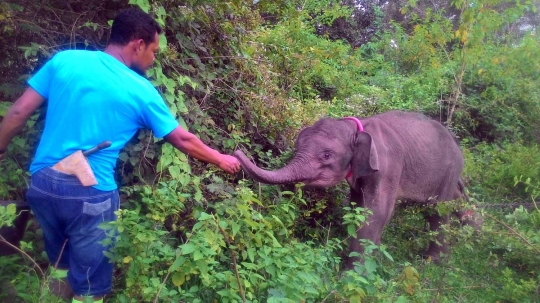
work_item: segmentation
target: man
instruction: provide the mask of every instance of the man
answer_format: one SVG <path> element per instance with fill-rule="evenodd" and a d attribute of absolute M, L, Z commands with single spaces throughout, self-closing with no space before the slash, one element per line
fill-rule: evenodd
<path fill-rule="evenodd" d="M 113 266 L 102 253 L 109 248 L 98 243 L 106 237 L 104 231 L 98 228 L 99 223 L 116 220 L 115 212 L 119 206 L 117 186 L 114 180 L 114 169 L 119 152 L 140 128 L 150 128 L 157 137 L 161 137 L 183 152 L 203 161 L 215 164 L 227 173 L 236 173 L 241 166 L 235 157 L 220 153 L 208 147 L 195 136 L 180 127 L 151 83 L 142 76 L 154 61 L 161 29 L 154 19 L 139 9 L 128 9 L 120 13 L 113 22 L 109 44 L 104 52 L 75 50 L 59 52 L 38 71 L 29 81 L 29 87 L 8 111 L 0 126 L 0 160 L 4 155 L 9 143 L 25 124 L 29 117 L 47 100 L 47 111 L 44 131 L 30 169 L 32 176 L 27 199 L 44 232 L 45 247 L 50 263 L 58 266 L 51 276 L 61 279 L 66 277 L 74 293 L 73 302 L 82 302 L 84 297 L 93 296 L 94 301 L 103 301 L 103 296 L 110 292 Z M 99 184 L 92 187 L 83 187 L 76 177 L 54 170 L 51 166 L 75 151 L 88 149 L 105 140 L 112 141 L 112 146 L 91 155 L 87 158 Z"/>

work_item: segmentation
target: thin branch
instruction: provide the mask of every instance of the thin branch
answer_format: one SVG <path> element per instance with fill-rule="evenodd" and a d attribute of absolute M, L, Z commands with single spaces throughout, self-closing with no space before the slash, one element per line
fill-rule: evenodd
<path fill-rule="evenodd" d="M 159 289 L 155 297 L 153 302 L 156 303 L 158 303 L 159 295 L 162 290 L 164 286 L 164 285 L 168 279 L 168 276 L 169 278 L 171 271 L 170 273 L 170 269 L 169 269 L 166 276 Z"/>
<path fill-rule="evenodd" d="M 532 202 L 536 210 L 540 212 L 539 208 L 538 207 L 536 202 L 532 196 L 531 198 Z"/>
<path fill-rule="evenodd" d="M 332 295 L 336 293 L 336 292 L 337 291 L 333 290 L 321 301 L 321 303 L 326 302 L 327 299 Z"/>
<path fill-rule="evenodd" d="M 326 245 L 327 247 L 329 240 L 330 234 L 332 223 L 331 221 L 329 224 L 327 235 L 326 242 L 325 246 Z"/>
<path fill-rule="evenodd" d="M 84 13 L 78 16 L 74 22 L 71 28 L 70 37 L 70 45 L 73 45 L 74 47 L 75 41 L 75 28 L 77 24 L 77 23 L 81 17 L 87 13 L 88 12 L 84 12 Z"/>
<path fill-rule="evenodd" d="M 62 256 L 65 249 L 65 247 L 68 241 L 68 239 L 66 239 L 63 244 L 58 258 L 56 262 L 55 263 L 54 268 L 57 269 L 58 267 L 59 262 L 61 257 Z M 43 295 L 45 285 L 49 284 L 47 283 L 46 283 L 50 278 L 51 277 L 47 277 L 43 283 L 41 287 L 41 292 Z"/>
<path fill-rule="evenodd" d="M 35 268 L 36 267 L 43 278 L 44 276 L 45 278 L 45 274 L 36 262 L 25 252 L 16 246 L 10 243 L 1 235 L 0 236 L 0 242 L 2 242 L 14 249 L 20 253 L 32 262 Z"/>
<path fill-rule="evenodd" d="M 231 245 L 229 239 L 229 238 L 225 232 L 221 227 L 219 224 L 219 220 L 217 217 L 213 216 L 218 228 L 224 237 L 225 240 L 227 245 L 231 252 L 231 255 L 233 263 L 233 267 L 237 281 L 239 288 L 240 294 L 244 303 L 246 303 L 246 300 L 245 295 L 241 281 L 238 270 L 236 256 L 233 249 L 232 250 Z"/>
<path fill-rule="evenodd" d="M 139 160 L 138 171 L 141 176 L 143 175 L 141 172 L 141 168 L 143 161 L 149 162 L 146 158 L 146 155 L 149 147 L 151 143 L 151 141 L 153 137 L 153 131 L 150 131 L 149 137 L 148 135 L 147 138 L 147 142 L 143 152 L 143 154 L 140 161 Z"/>
<path fill-rule="evenodd" d="M 65 33 L 66 32 L 68 31 L 64 23 L 60 17 L 58 15 L 54 9 L 50 7 L 46 6 L 44 7 L 49 11 L 56 17 L 57 21 L 51 20 L 49 21 L 56 22 L 61 25 Z"/>
<path fill-rule="evenodd" d="M 502 225 L 510 231 L 515 235 L 519 237 L 522 241 L 531 247 L 535 252 L 540 254 L 540 250 L 531 243 L 518 232 L 513 229 L 505 223 L 499 220 L 493 216 L 487 213 L 485 213 L 486 216 L 493 220 Z"/>
<path fill-rule="evenodd" d="M 475 285 L 477 286 L 472 286 L 454 287 L 441 288 L 433 289 L 423 289 L 426 291 L 433 291 L 448 290 L 465 289 L 473 289 L 484 288 L 487 286 L 481 285 Z"/>

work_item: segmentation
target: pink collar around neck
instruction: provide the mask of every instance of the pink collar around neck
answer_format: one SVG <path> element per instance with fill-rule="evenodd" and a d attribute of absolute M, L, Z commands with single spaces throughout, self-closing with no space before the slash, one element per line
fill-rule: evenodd
<path fill-rule="evenodd" d="M 363 132 L 364 130 L 362 124 L 360 120 L 354 117 L 346 117 L 343 119 L 352 120 L 356 123 L 358 127 L 358 131 Z"/>
<path fill-rule="evenodd" d="M 348 120 L 352 120 L 356 123 L 359 132 L 364 132 L 364 130 L 362 124 L 360 120 L 354 117 L 344 117 L 344 119 Z M 351 169 L 346 176 L 346 179 L 351 182 L 348 183 L 350 183 L 353 181 L 350 181 L 353 176 L 353 173 Z"/>

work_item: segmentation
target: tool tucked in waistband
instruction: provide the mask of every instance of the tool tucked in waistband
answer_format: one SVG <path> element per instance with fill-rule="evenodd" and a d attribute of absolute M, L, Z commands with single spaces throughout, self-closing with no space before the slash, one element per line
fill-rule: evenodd
<path fill-rule="evenodd" d="M 104 141 L 96 146 L 88 150 L 84 151 L 77 151 L 58 162 L 52 168 L 58 171 L 71 175 L 75 175 L 79 180 L 83 186 L 90 186 L 97 185 L 98 183 L 86 157 L 100 150 L 107 148 L 111 146 L 111 141 Z"/>

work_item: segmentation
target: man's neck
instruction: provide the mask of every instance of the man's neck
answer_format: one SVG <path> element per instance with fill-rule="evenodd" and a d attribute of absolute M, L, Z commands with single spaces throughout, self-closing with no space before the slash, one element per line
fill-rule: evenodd
<path fill-rule="evenodd" d="M 104 51 L 106 53 L 110 55 L 128 67 L 130 67 L 131 62 L 127 62 L 129 61 L 129 57 L 125 52 L 125 47 L 113 44 L 109 44 Z"/>

